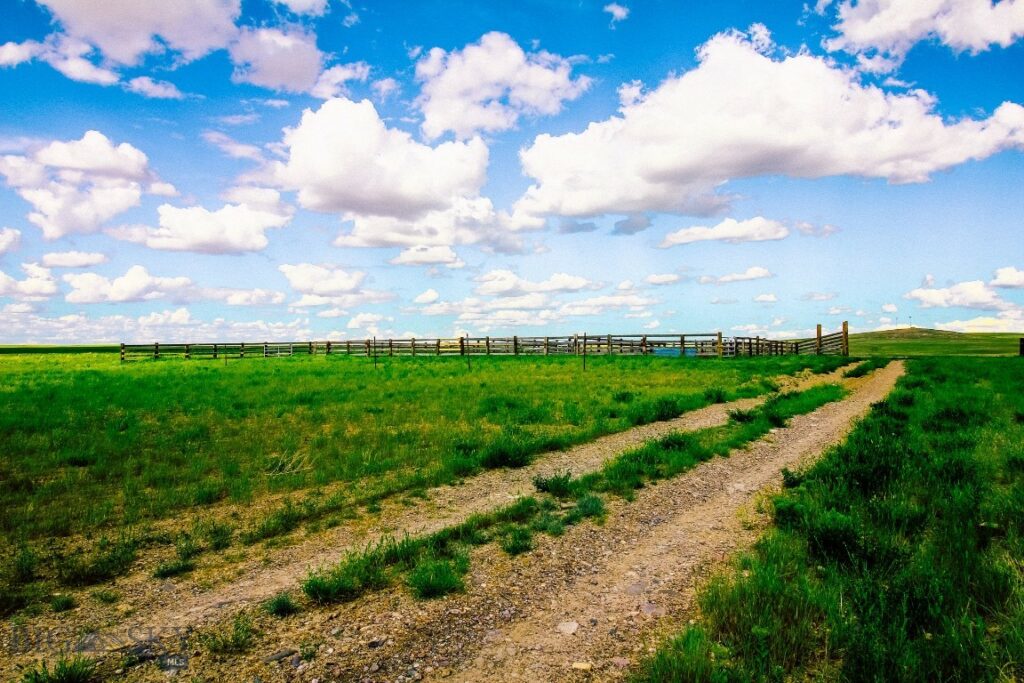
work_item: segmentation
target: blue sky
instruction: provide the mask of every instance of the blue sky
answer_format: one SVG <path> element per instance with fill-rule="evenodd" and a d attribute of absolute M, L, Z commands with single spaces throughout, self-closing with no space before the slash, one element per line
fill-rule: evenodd
<path fill-rule="evenodd" d="M 962 331 L 1024 331 L 1024 78 L 1024 0 L 884 0 L 797 2 L 344 2 L 340 0 L 184 0 L 175 3 L 6 0 L 0 36 L 0 342 L 194 341 L 592 332 L 722 332 L 786 337 L 849 320 L 854 331 L 913 324 Z"/>

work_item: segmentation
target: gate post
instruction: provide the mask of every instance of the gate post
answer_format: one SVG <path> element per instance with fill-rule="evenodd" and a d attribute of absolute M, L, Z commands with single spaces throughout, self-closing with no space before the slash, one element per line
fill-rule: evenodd
<path fill-rule="evenodd" d="M 819 323 L 816 328 L 816 354 L 821 356 L 822 350 L 822 325 Z"/>
<path fill-rule="evenodd" d="M 849 340 L 848 321 L 844 321 L 842 325 L 842 352 L 843 356 L 849 356 Z"/>

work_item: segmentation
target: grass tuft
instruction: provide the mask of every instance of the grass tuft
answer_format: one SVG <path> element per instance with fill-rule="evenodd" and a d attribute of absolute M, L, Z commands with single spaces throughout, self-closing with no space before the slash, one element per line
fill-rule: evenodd
<path fill-rule="evenodd" d="M 96 664 L 91 660 L 78 656 L 67 658 L 62 656 L 51 671 L 45 662 L 24 672 L 21 679 L 22 683 L 92 683 L 98 680 L 96 673 Z"/>
<path fill-rule="evenodd" d="M 274 616 L 283 618 L 299 612 L 299 607 L 288 593 L 281 593 L 264 602 L 264 608 L 266 612 Z"/>

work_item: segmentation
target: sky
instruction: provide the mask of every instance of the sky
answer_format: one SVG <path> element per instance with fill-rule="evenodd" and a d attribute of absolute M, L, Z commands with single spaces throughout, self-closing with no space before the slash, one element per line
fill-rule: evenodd
<path fill-rule="evenodd" d="M 820 323 L 830 331 L 847 319 L 854 332 L 914 325 L 957 331 L 1024 332 L 1024 0 L 820 0 L 816 3 L 676 0 L 520 0 L 516 2 L 307 0 L 0 0 L 0 343 L 329 340 L 408 336 L 723 333 L 727 335 L 806 336 Z"/>

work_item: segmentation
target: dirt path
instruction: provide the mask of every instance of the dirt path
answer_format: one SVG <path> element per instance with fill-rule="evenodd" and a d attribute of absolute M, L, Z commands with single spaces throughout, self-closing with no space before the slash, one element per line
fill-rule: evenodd
<path fill-rule="evenodd" d="M 602 560 L 589 579 L 552 595 L 549 602 L 486 643 L 469 663 L 460 667 L 453 681 L 505 681 L 509 679 L 556 680 L 578 677 L 613 678 L 633 661 L 643 642 L 638 636 L 656 629 L 660 616 L 671 622 L 689 611 L 702 567 L 749 544 L 757 532 L 742 523 L 738 512 L 753 501 L 755 494 L 778 481 L 782 467 L 794 467 L 821 454 L 829 446 L 842 440 L 854 423 L 889 392 L 904 369 L 896 362 L 869 378 L 850 398 L 793 419 L 791 425 L 739 454 L 703 464 L 692 473 L 645 490 L 635 503 L 621 506 L 602 531 L 604 538 Z"/>
<path fill-rule="evenodd" d="M 283 590 L 293 589 L 308 571 L 336 561 L 348 549 L 363 547 L 383 536 L 428 533 L 462 521 L 471 514 L 491 510 L 534 492 L 533 477 L 567 471 L 576 475 L 598 469 L 606 460 L 631 447 L 674 431 L 695 430 L 725 423 L 731 410 L 759 405 L 766 397 L 713 405 L 687 413 L 676 419 L 646 425 L 603 437 L 575 447 L 538 456 L 531 465 L 518 469 L 489 470 L 453 486 L 444 486 L 429 490 L 427 499 L 411 507 L 397 502 L 385 502 L 379 514 L 346 523 L 336 528 L 304 538 L 294 545 L 279 548 L 230 569 L 230 574 L 215 575 L 216 570 L 196 572 L 196 580 L 168 581 L 158 584 L 155 591 L 151 582 L 132 604 L 135 614 L 99 631 L 100 636 L 118 643 L 117 633 L 140 632 L 150 628 L 166 629 L 199 627 L 208 622 L 219 620 L 238 609 L 264 600 Z M 797 390 L 820 384 L 840 381 L 844 367 L 832 373 L 779 378 L 784 389 Z M 203 590 L 197 585 L 206 581 L 215 584 Z"/>
<path fill-rule="evenodd" d="M 898 362 L 867 377 L 848 381 L 852 396 L 792 420 L 791 424 L 732 456 L 703 463 L 687 474 L 642 489 L 634 502 L 613 501 L 604 525 L 579 524 L 558 538 L 540 536 L 534 551 L 511 559 L 491 544 L 475 551 L 466 592 L 435 601 L 416 602 L 402 589 L 381 592 L 326 610 L 317 610 L 292 622 L 268 624 L 268 637 L 260 644 L 260 655 L 298 648 L 301 643 L 313 643 L 318 655 L 310 661 L 251 663 L 244 676 L 260 675 L 260 680 L 401 681 L 442 679 L 460 681 L 509 681 L 613 680 L 624 676 L 668 629 L 677 629 L 691 608 L 695 587 L 712 567 L 755 540 L 760 523 L 750 518 L 758 493 L 778 483 L 782 467 L 796 467 L 817 457 L 828 447 L 841 441 L 856 421 L 889 392 L 904 369 Z M 194 662 L 205 673 L 230 675 L 240 670 L 200 658 Z"/>

